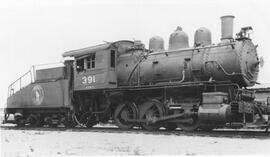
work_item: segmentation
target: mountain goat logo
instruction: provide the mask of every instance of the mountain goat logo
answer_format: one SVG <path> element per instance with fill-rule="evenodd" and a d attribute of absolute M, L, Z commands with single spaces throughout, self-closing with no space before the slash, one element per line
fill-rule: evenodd
<path fill-rule="evenodd" d="M 39 85 L 35 85 L 32 90 L 32 102 L 36 105 L 40 105 L 43 101 L 44 97 L 44 93 L 43 88 Z"/>

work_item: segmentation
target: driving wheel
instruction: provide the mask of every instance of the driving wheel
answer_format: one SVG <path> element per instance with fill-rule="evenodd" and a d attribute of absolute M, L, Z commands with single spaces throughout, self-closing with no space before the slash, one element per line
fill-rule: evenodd
<path fill-rule="evenodd" d="M 137 107 L 134 103 L 126 101 L 117 106 L 117 107 L 114 113 L 114 119 L 116 123 L 117 126 L 121 129 L 129 129 L 133 127 L 134 125 L 134 123 L 128 121 L 132 119 L 137 119 L 138 115 L 138 111 Z"/>
<path fill-rule="evenodd" d="M 140 119 L 143 120 L 147 121 L 142 123 L 142 128 L 151 131 L 158 130 L 161 126 L 162 125 L 154 122 L 158 119 L 158 118 L 163 116 L 165 111 L 161 103 L 157 100 L 149 100 L 142 105 L 140 109 Z"/>

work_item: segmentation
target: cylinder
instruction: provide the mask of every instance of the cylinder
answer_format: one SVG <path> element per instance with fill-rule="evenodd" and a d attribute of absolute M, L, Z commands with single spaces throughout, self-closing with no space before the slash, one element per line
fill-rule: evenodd
<path fill-rule="evenodd" d="M 225 15 L 227 16 L 222 16 L 221 19 L 221 40 L 228 39 L 233 39 L 233 24 L 234 16 L 230 15 Z"/>
<path fill-rule="evenodd" d="M 230 116 L 231 112 L 231 106 L 227 104 L 218 104 L 215 106 L 214 104 L 213 106 L 209 105 L 208 107 L 204 107 L 200 106 L 198 111 L 198 115 L 201 123 L 208 124 L 215 124 L 226 123 L 228 120 Z"/>
<path fill-rule="evenodd" d="M 150 38 L 149 43 L 149 50 L 152 51 L 163 51 L 164 49 L 164 41 L 162 37 L 158 36 L 153 36 L 155 37 Z"/>

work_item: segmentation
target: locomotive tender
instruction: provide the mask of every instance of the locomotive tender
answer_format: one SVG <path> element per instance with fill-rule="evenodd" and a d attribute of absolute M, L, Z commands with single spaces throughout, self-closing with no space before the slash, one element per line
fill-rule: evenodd
<path fill-rule="evenodd" d="M 208 130 L 221 127 L 252 127 L 268 128 L 269 124 L 270 107 L 266 104 L 254 101 L 254 93 L 246 88 L 257 83 L 260 62 L 257 55 L 257 46 L 252 41 L 249 35 L 252 27 L 244 27 L 233 39 L 233 22 L 234 16 L 221 16 L 221 42 L 217 44 L 212 44 L 210 30 L 203 28 L 196 30 L 194 38 L 194 46 L 190 47 L 187 34 L 179 26 L 170 36 L 168 49 L 164 50 L 164 40 L 158 36 L 151 38 L 149 44 L 149 49 L 145 48 L 143 44 L 138 41 L 123 40 L 71 51 L 65 52 L 62 57 L 73 59 L 65 59 L 64 66 L 37 70 L 33 69 L 28 72 L 32 79 L 31 83 L 15 92 L 13 87 L 16 82 L 21 82 L 22 77 L 9 86 L 7 104 L 4 123 L 10 122 L 19 125 L 44 126 L 42 125 L 56 126 L 60 124 L 70 127 L 78 125 L 90 127 L 100 122 L 104 123 L 113 122 L 121 129 L 129 129 L 136 125 L 148 130 L 156 130 L 162 127 L 172 130 L 178 127 L 186 131 L 192 131 L 197 129 Z M 9 114 L 14 114 L 14 120 L 9 120 Z"/>

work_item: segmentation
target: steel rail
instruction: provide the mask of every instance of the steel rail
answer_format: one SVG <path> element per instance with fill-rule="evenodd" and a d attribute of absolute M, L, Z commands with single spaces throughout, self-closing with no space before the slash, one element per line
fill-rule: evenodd
<path fill-rule="evenodd" d="M 59 128 L 47 127 L 23 127 L 5 126 L 1 125 L 1 130 L 19 130 L 28 131 L 26 130 L 33 131 L 42 131 L 46 132 L 51 131 L 55 131 L 60 132 L 58 131 L 69 132 L 92 132 L 97 133 L 95 132 L 102 133 L 117 133 L 121 134 L 125 133 L 130 134 L 143 134 L 150 135 L 148 134 L 160 136 L 158 135 L 179 136 L 200 136 L 204 137 L 229 138 L 237 138 L 260 139 L 265 140 L 270 139 L 270 134 L 268 131 L 268 133 L 262 130 L 250 130 L 220 129 L 216 129 L 212 131 L 199 131 L 187 132 L 180 130 L 169 131 L 167 130 L 161 129 L 157 131 L 151 131 L 143 130 L 137 127 L 137 128 L 126 130 L 122 130 L 118 128 L 113 126 L 109 126 L 101 127 L 96 126 L 92 128 L 81 127 L 69 128 L 57 127 Z"/>

